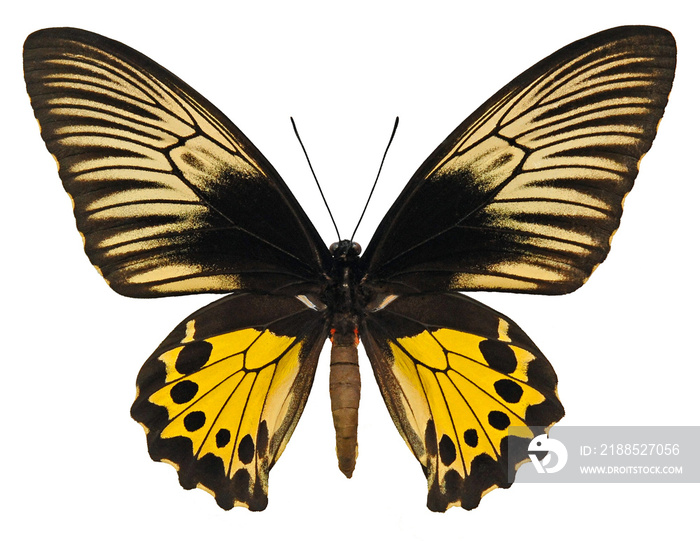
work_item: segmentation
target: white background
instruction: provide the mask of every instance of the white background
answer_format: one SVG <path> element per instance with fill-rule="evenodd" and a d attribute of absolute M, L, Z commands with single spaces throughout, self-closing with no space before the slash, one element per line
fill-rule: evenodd
<path fill-rule="evenodd" d="M 287 117 L 294 116 L 344 237 L 352 232 L 397 114 L 402 121 L 370 209 L 356 239 L 365 246 L 379 220 L 415 169 L 455 126 L 506 82 L 548 54 L 576 39 L 621 24 L 655 24 L 672 30 L 679 46 L 677 79 L 656 142 L 644 162 L 608 259 L 580 291 L 560 298 L 484 293 L 477 297 L 517 321 L 547 356 L 558 373 L 566 425 L 697 425 L 699 380 L 697 271 L 699 42 L 695 9 L 689 1 L 469 2 L 351 2 L 346 8 L 330 2 L 94 2 L 65 1 L 48 3 L 26 2 L 3 14 L 2 54 L 2 235 L 2 415 L 0 532 L 4 539 L 38 539 L 53 535 L 74 539 L 405 539 L 616 539 L 671 539 L 686 528 L 696 529 L 698 485 L 522 484 L 488 494 L 477 510 L 433 514 L 425 508 L 426 484 L 419 466 L 395 430 L 378 393 L 366 357 L 361 357 L 364 382 L 360 418 L 360 453 L 356 474 L 350 482 L 337 471 L 327 388 L 327 352 L 322 355 L 315 387 L 294 436 L 270 478 L 270 503 L 266 512 L 222 511 L 205 491 L 182 491 L 171 466 L 150 462 L 142 429 L 128 417 L 137 371 L 154 348 L 181 319 L 211 300 L 205 296 L 156 300 L 127 299 L 112 292 L 88 263 L 54 164 L 39 135 L 22 82 L 21 45 L 28 32 L 47 26 L 78 26 L 121 40 L 175 72 L 223 110 L 276 166 L 329 244 L 335 237 Z"/>

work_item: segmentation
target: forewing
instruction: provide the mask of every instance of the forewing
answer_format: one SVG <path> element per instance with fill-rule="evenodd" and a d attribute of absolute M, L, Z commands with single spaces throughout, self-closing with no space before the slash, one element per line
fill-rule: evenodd
<path fill-rule="evenodd" d="M 281 290 L 317 280 L 329 257 L 320 237 L 276 171 L 236 126 L 203 97 L 170 72 L 126 45 L 77 28 L 42 29 L 27 38 L 24 48 L 24 69 L 28 92 L 47 147 L 58 163 L 60 177 L 73 202 L 77 225 L 83 237 L 86 253 L 113 289 L 124 295 L 143 297 L 200 292 L 225 292 L 246 288 Z"/>
<path fill-rule="evenodd" d="M 188 489 L 200 487 L 213 494 L 219 506 L 228 510 L 235 505 L 261 511 L 267 504 L 268 472 L 279 458 L 294 429 L 305 404 L 313 380 L 318 358 L 327 330 L 320 314 L 293 297 L 244 293 L 234 293 L 199 310 L 178 325 L 145 363 L 137 379 L 137 397 L 132 408 L 132 417 L 145 428 L 150 455 L 154 460 L 170 463 L 178 469 L 181 486 Z"/>
<path fill-rule="evenodd" d="M 361 336 L 386 404 L 398 429 L 420 463 L 428 480 L 428 508 L 440 512 L 456 504 L 470 510 L 478 505 L 482 496 L 494 487 L 509 487 L 517 464 L 528 459 L 527 444 L 561 418 L 564 412 L 556 393 L 557 377 L 546 358 L 518 326 L 508 318 L 473 300 L 458 293 L 398 297 L 383 309 L 368 315 L 361 329 Z"/>
<path fill-rule="evenodd" d="M 668 97 L 674 75 L 676 51 L 673 36 L 663 29 L 648 27 L 620 27 L 596 34 L 563 48 L 514 79 L 459 126 L 420 167 L 380 225 L 363 258 L 370 281 L 383 282 L 393 291 L 495 290 L 549 294 L 567 293 L 579 287 L 609 252 L 611 237 L 619 225 L 624 197 L 632 187 L 641 157 L 649 150 Z"/>

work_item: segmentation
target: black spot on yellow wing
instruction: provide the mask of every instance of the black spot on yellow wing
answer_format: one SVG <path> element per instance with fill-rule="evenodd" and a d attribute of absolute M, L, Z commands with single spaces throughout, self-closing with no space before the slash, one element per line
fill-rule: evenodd
<path fill-rule="evenodd" d="M 267 421 L 263 420 L 260 425 L 258 429 L 257 438 L 257 444 L 258 456 L 261 458 L 268 452 L 269 438 L 267 426 Z"/>
<path fill-rule="evenodd" d="M 250 434 L 246 434 L 241 441 L 238 448 L 238 457 L 243 464 L 249 464 L 253 460 L 255 453 L 255 449 L 252 438 Z"/>
<path fill-rule="evenodd" d="M 519 402 L 523 394 L 523 389 L 521 385 L 514 381 L 509 379 L 503 379 L 494 383 L 494 388 L 497 394 L 506 402 L 515 404 Z"/>
<path fill-rule="evenodd" d="M 294 298 L 237 294 L 218 301 L 196 313 L 178 326 L 145 364 L 137 380 L 138 394 L 132 410 L 132 416 L 145 427 L 151 458 L 173 464 L 178 469 L 181 485 L 186 488 L 200 487 L 212 493 L 221 507 L 229 509 L 237 505 L 260 511 L 267 506 L 267 487 L 269 471 L 283 451 L 304 405 L 312 380 L 325 329 L 317 315 Z M 253 324 L 256 318 L 273 317 L 272 323 L 260 327 L 241 325 L 243 319 Z M 267 303 L 255 315 L 244 312 L 266 299 Z M 228 332 L 218 317 L 229 313 Z"/>
<path fill-rule="evenodd" d="M 509 374 L 515 371 L 518 365 L 514 350 L 509 347 L 507 343 L 496 340 L 491 340 L 487 339 L 478 343 L 478 347 L 481 354 L 490 367 L 505 374 Z"/>
<path fill-rule="evenodd" d="M 562 417 L 563 410 L 556 394 L 556 376 L 542 353 L 512 321 L 463 295 L 417 295 L 399 298 L 385 308 L 369 317 L 362 331 L 362 337 L 386 403 L 397 426 L 423 467 L 429 486 L 428 507 L 439 512 L 457 504 L 468 509 L 477 506 L 483 494 L 495 487 L 509 487 L 515 466 L 527 458 L 527 443 Z M 422 315 L 419 322 L 413 316 L 414 312 Z"/>
<path fill-rule="evenodd" d="M 208 360 L 213 348 L 212 344 L 206 341 L 199 341 L 185 344 L 183 348 L 178 352 L 176 361 L 175 368 L 180 374 L 187 375 L 194 373 L 200 370 Z"/>
<path fill-rule="evenodd" d="M 231 433 L 227 428 L 222 428 L 217 431 L 215 438 L 217 447 L 219 448 L 223 448 L 227 446 L 231 439 Z"/>
<path fill-rule="evenodd" d="M 206 421 L 206 414 L 201 411 L 192 411 L 184 417 L 183 423 L 186 430 L 190 432 L 194 432 L 198 430 L 203 427 Z"/>
<path fill-rule="evenodd" d="M 478 433 L 475 429 L 471 428 L 465 431 L 463 436 L 465 444 L 473 448 L 477 447 L 479 441 L 478 437 Z"/>
<path fill-rule="evenodd" d="M 438 450 L 436 433 L 434 420 L 430 419 L 429 418 L 425 426 L 424 436 L 425 448 L 427 453 L 431 455 L 436 455 Z"/>
<path fill-rule="evenodd" d="M 184 404 L 190 402 L 196 395 L 198 393 L 199 387 L 195 382 L 188 380 L 182 380 L 173 386 L 170 391 L 171 398 L 175 404 Z"/>
<path fill-rule="evenodd" d="M 454 443 L 451 438 L 444 433 L 440 441 L 439 450 L 440 457 L 442 462 L 445 466 L 449 466 L 455 461 L 456 457 L 456 448 Z"/>
<path fill-rule="evenodd" d="M 488 421 L 490 425 L 494 428 L 498 430 L 504 430 L 510 426 L 511 421 L 509 415 L 501 411 L 495 410 L 488 413 Z"/>

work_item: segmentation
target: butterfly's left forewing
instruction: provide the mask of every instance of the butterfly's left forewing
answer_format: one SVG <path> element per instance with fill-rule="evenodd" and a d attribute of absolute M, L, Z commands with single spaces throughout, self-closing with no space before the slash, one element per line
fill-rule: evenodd
<path fill-rule="evenodd" d="M 386 404 L 399 431 L 422 465 L 428 481 L 428 507 L 439 512 L 456 505 L 469 509 L 477 506 L 483 494 L 495 487 L 509 487 L 516 465 L 527 459 L 527 443 L 562 417 L 564 412 L 556 392 L 557 378 L 547 359 L 517 325 L 506 317 L 475 301 L 456 293 L 399 296 L 382 309 L 368 315 L 361 330 L 361 335 Z"/>
<path fill-rule="evenodd" d="M 178 469 L 180 481 L 184 488 L 201 487 L 212 493 L 221 507 L 228 509 L 237 505 L 260 511 L 267 506 L 268 472 L 280 456 L 298 421 L 309 393 L 321 348 L 328 331 L 321 315 L 294 297 L 245 293 L 236 293 L 219 300 L 192 314 L 173 331 L 145 363 L 137 379 L 137 398 L 132 408 L 132 416 L 146 429 L 149 451 L 153 459 L 170 463 Z"/>
<path fill-rule="evenodd" d="M 318 281 L 329 261 L 328 251 L 312 224 L 272 165 L 228 118 L 181 79 L 140 53 L 114 40 L 72 27 L 39 30 L 28 37 L 24 47 L 24 69 L 27 88 L 46 146 L 56 159 L 63 184 L 72 199 L 77 226 L 83 237 L 87 256 L 114 290 L 127 296 L 148 297 L 204 292 L 227 292 L 251 288 L 272 291 L 303 289 Z"/>

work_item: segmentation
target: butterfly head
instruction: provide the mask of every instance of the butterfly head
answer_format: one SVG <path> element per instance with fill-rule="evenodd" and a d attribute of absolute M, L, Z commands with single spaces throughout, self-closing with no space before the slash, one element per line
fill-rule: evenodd
<path fill-rule="evenodd" d="M 341 240 L 341 241 L 332 243 L 329 248 L 332 257 L 335 260 L 346 262 L 354 261 L 358 259 L 362 249 L 358 243 L 350 240 Z"/>

